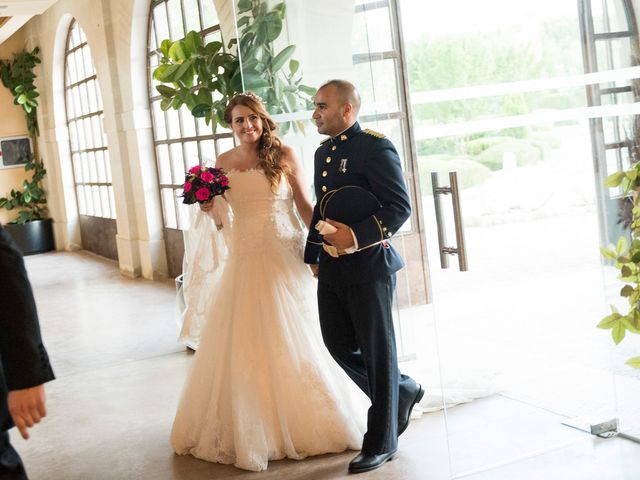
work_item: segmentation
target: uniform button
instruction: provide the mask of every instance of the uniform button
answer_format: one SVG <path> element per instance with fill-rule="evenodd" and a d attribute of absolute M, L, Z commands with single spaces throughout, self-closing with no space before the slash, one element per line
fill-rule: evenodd
<path fill-rule="evenodd" d="M 323 185 L 322 187 L 322 191 L 325 192 L 327 191 L 327 187 Z"/>
<path fill-rule="evenodd" d="M 392 236 L 392 232 L 387 232 L 387 236 L 390 237 Z"/>
<path fill-rule="evenodd" d="M 325 177 L 327 176 L 327 172 L 326 170 L 322 172 L 322 176 Z"/>
<path fill-rule="evenodd" d="M 335 146 L 336 145 L 332 146 L 331 150 L 334 151 L 335 151 L 337 147 Z"/>
<path fill-rule="evenodd" d="M 331 157 L 327 157 L 326 159 L 326 163 L 330 163 L 332 159 Z"/>
<path fill-rule="evenodd" d="M 383 227 L 383 231 L 387 232 L 385 231 L 387 231 L 387 227 Z"/>

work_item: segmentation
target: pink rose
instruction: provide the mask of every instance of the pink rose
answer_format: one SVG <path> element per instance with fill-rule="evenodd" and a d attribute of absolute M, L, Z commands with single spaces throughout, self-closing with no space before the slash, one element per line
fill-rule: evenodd
<path fill-rule="evenodd" d="M 220 185 L 224 187 L 224 186 L 228 186 L 228 179 L 225 177 L 221 179 L 219 183 L 220 183 Z"/>
<path fill-rule="evenodd" d="M 202 166 L 199 165 L 195 166 L 190 169 L 189 169 L 188 173 L 193 174 L 195 174 L 194 175 L 199 173 L 201 169 L 201 167 Z"/>
<path fill-rule="evenodd" d="M 200 177 L 204 182 L 210 183 L 214 180 L 214 176 L 211 172 L 207 171 L 206 171 L 202 173 Z"/>
<path fill-rule="evenodd" d="M 183 187 L 184 192 L 186 193 L 190 191 L 191 191 L 193 186 L 191 182 L 185 182 L 185 183 Z"/>
<path fill-rule="evenodd" d="M 207 201 L 209 197 L 209 190 L 204 187 L 197 190 L 196 189 L 195 195 L 198 201 Z"/>

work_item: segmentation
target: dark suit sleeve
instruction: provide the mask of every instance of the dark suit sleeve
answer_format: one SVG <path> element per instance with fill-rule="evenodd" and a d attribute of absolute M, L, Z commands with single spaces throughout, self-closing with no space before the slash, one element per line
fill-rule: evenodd
<path fill-rule="evenodd" d="M 8 233 L 0 226 L 0 357 L 6 383 L 9 390 L 17 390 L 37 386 L 54 378 L 47 354 L 42 342 L 34 298 L 24 265 L 22 254 L 18 251 Z"/>
<path fill-rule="evenodd" d="M 350 225 L 358 241 L 358 247 L 361 249 L 389 238 L 398 230 L 409 217 L 411 212 L 410 199 L 404 178 L 398 153 L 392 143 L 386 138 L 372 140 L 373 146 L 367 158 L 364 171 L 372 192 L 377 198 L 382 206 L 376 213 L 360 222 Z"/>

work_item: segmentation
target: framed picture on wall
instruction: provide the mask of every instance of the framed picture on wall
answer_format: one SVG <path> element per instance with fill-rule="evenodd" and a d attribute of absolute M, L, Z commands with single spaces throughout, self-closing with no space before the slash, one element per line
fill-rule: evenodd
<path fill-rule="evenodd" d="M 0 138 L 0 168 L 9 168 L 24 165 L 28 161 L 32 154 L 31 139 L 25 135 L 20 137 L 10 137 Z"/>

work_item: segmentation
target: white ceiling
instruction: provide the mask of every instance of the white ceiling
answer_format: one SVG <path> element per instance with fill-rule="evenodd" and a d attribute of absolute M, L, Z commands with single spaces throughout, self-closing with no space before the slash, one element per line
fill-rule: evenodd
<path fill-rule="evenodd" d="M 42 13 L 58 0 L 0 0 L 0 17 L 11 17 L 0 29 L 0 44 L 2 43 L 26 23 L 30 19 L 34 16 Z"/>

